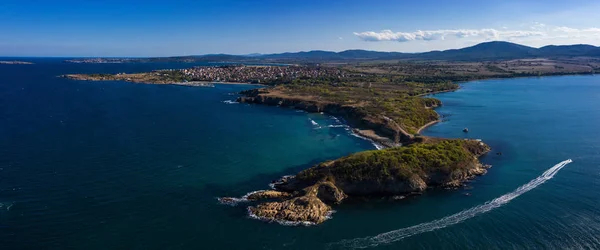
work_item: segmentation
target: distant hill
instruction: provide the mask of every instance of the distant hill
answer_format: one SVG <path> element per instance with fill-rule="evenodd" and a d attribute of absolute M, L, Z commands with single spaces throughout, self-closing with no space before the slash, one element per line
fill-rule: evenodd
<path fill-rule="evenodd" d="M 589 45 L 563 45 L 559 46 L 551 45 L 540 48 L 536 48 L 508 42 L 500 41 L 494 41 L 477 44 L 473 46 L 460 49 L 453 49 L 442 51 L 435 51 L 420 53 L 384 52 L 361 50 L 348 50 L 340 52 L 316 51 L 263 55 L 262 58 L 267 59 L 280 58 L 301 60 L 316 59 L 341 60 L 408 59 L 425 60 L 442 60 L 465 61 L 500 60 L 529 58 L 550 57 L 600 57 L 600 47 Z"/>
<path fill-rule="evenodd" d="M 536 48 L 508 42 L 500 41 L 493 41 L 478 44 L 473 46 L 460 49 L 454 49 L 442 51 L 435 51 L 420 53 L 384 52 L 361 50 L 348 50 L 340 52 L 316 51 L 264 55 L 260 58 L 267 59 L 273 59 L 308 60 L 312 59 L 331 60 L 372 60 L 401 59 L 434 60 L 471 61 L 517 59 L 547 57 L 579 57 L 583 56 L 596 57 L 600 57 L 600 47 L 589 45 L 579 45 L 547 46 L 540 48 Z"/>
<path fill-rule="evenodd" d="M 264 55 L 258 58 L 277 59 L 309 59 L 326 60 L 343 59 L 338 52 L 325 51 L 317 50 L 312 51 L 292 52 L 277 54 L 270 54 Z"/>
<path fill-rule="evenodd" d="M 420 59 L 441 60 L 498 60 L 511 59 L 524 58 L 537 57 L 539 53 L 538 53 L 536 48 L 526 46 L 508 42 L 496 41 L 488 42 L 478 44 L 474 46 L 464 48 L 433 52 L 421 53 L 415 56 Z"/>
<path fill-rule="evenodd" d="M 344 58 L 365 59 L 374 59 L 397 58 L 405 58 L 410 56 L 411 54 L 410 53 L 390 52 L 366 51 L 368 50 L 347 50 L 337 53 L 340 55 Z"/>
<path fill-rule="evenodd" d="M 348 50 L 340 52 L 323 51 L 315 50 L 317 51 L 299 52 L 292 53 L 270 54 L 263 55 L 260 57 L 267 59 L 303 59 L 310 60 L 308 59 L 331 60 L 370 60 L 374 59 L 397 58 L 401 58 L 411 54 L 402 53 L 398 52 L 383 52 L 363 50 Z"/>
<path fill-rule="evenodd" d="M 600 58 L 600 47 L 589 45 L 580 44 L 576 45 L 552 45 L 536 48 L 508 42 L 501 41 L 483 42 L 482 43 L 466 48 L 418 53 L 385 52 L 362 50 L 349 50 L 337 52 L 317 50 L 311 51 L 292 52 L 273 54 L 257 54 L 239 55 L 215 54 L 192 56 L 164 57 L 154 58 L 134 59 L 140 61 L 174 61 L 197 62 L 239 62 L 244 63 L 253 62 L 257 63 L 274 62 L 296 63 L 309 62 L 315 63 L 324 62 L 339 62 L 373 60 L 400 60 L 404 59 L 421 60 L 475 61 L 485 61 L 536 58 L 579 57 L 596 57 Z"/>
<path fill-rule="evenodd" d="M 553 57 L 568 57 L 581 56 L 583 55 L 593 57 L 600 57 L 600 47 L 593 46 L 591 45 L 579 44 L 577 45 L 559 45 L 561 46 L 551 45 L 545 46 L 538 49 L 539 54 L 544 56 Z"/>

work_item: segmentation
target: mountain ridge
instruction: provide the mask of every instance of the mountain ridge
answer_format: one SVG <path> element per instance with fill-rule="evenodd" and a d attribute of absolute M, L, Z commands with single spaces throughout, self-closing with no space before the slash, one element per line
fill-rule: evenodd
<path fill-rule="evenodd" d="M 346 50 L 338 52 L 319 50 L 266 54 L 250 57 L 256 59 L 262 59 L 313 60 L 364 60 L 405 59 L 428 60 L 452 60 L 465 61 L 498 60 L 517 59 L 547 57 L 600 57 L 600 47 L 585 44 L 563 45 L 549 45 L 538 48 L 502 41 L 483 42 L 476 45 L 458 49 L 452 49 L 440 51 L 434 51 L 415 53 L 393 52 L 376 51 L 357 49 Z M 230 57 L 250 58 L 247 56 L 238 56 L 226 55 Z"/>
<path fill-rule="evenodd" d="M 443 61 L 488 61 L 539 58 L 591 57 L 600 58 L 600 47 L 586 44 L 560 45 L 549 45 L 537 48 L 504 41 L 490 41 L 463 48 L 414 53 L 375 51 L 359 49 L 353 49 L 336 52 L 332 51 L 318 50 L 264 54 L 255 53 L 243 55 L 236 55 L 220 53 L 212 54 L 164 57 L 155 57 L 132 59 L 138 61 L 172 61 L 195 62 L 229 62 L 252 63 L 311 63 L 379 60 L 419 60 L 430 61 L 434 60 Z"/>

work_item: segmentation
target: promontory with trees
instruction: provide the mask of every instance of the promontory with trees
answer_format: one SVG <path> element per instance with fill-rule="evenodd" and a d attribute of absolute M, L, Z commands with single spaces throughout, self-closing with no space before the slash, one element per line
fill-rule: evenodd
<path fill-rule="evenodd" d="M 322 112 L 342 118 L 353 128 L 354 132 L 385 147 L 381 150 L 366 151 L 318 164 L 293 176 L 285 177 L 273 183 L 274 190 L 252 192 L 242 198 L 224 197 L 219 200 L 227 204 L 237 204 L 241 201 L 253 202 L 247 209 L 251 216 L 270 221 L 301 223 L 321 223 L 327 219 L 333 207 L 347 199 L 376 196 L 405 197 L 425 192 L 428 188 L 443 187 L 460 187 L 467 180 L 485 173 L 488 167 L 479 162 L 478 158 L 490 150 L 489 146 L 477 140 L 430 138 L 419 134 L 422 128 L 438 121 L 439 116 L 433 109 L 443 104 L 439 100 L 425 96 L 432 93 L 458 90 L 458 82 L 478 79 L 575 74 L 591 74 L 600 71 L 600 60 L 592 55 L 588 57 L 569 55 L 550 57 L 541 57 L 537 54 L 539 49 L 527 50 L 517 46 L 519 53 L 528 52 L 521 57 L 508 53 L 515 46 L 499 42 L 493 54 L 498 56 L 479 60 L 434 60 L 430 58 L 417 60 L 395 59 L 371 53 L 381 57 L 365 60 L 316 57 L 292 60 L 283 56 L 276 58 L 279 63 L 294 63 L 290 65 L 243 65 L 244 60 L 237 64 L 126 74 L 65 75 L 64 77 L 79 80 L 112 81 L 112 80 L 154 84 L 175 84 L 203 86 L 208 83 L 258 83 L 264 85 L 241 93 L 238 102 L 295 108 L 311 112 Z M 477 57 L 473 49 L 465 48 L 464 57 L 470 59 Z M 459 57 L 456 51 L 451 51 L 443 56 Z M 491 44 L 485 44 L 485 52 L 489 54 Z M 559 54 L 560 48 L 546 49 Z M 276 59 L 271 58 L 262 62 L 272 62 Z M 570 54 L 577 50 L 570 48 Z"/>

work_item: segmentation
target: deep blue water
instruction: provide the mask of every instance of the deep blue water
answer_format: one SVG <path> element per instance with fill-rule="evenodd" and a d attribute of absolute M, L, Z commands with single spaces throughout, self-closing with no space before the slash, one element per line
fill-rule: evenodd
<path fill-rule="evenodd" d="M 600 133 L 596 130 L 600 120 L 600 76 L 578 76 L 480 81 L 466 84 L 457 92 L 435 95 L 446 104 L 437 110 L 445 120 L 423 132 L 432 136 L 481 138 L 495 149 L 483 161 L 494 166 L 488 174 L 471 182 L 468 189 L 431 191 L 420 197 L 397 202 L 375 201 L 337 206 L 333 219 L 314 227 L 289 227 L 248 219 L 243 205 L 232 207 L 217 204 L 217 196 L 239 196 L 254 190 L 267 188 L 270 181 L 282 175 L 292 174 L 317 162 L 373 148 L 370 143 L 352 136 L 343 128 L 328 128 L 338 123 L 327 115 L 302 113 L 289 109 L 240 104 L 228 104 L 223 101 L 236 99 L 234 93 L 253 86 L 241 85 L 219 85 L 214 88 L 148 85 L 119 82 L 83 82 L 54 77 L 64 73 L 135 72 L 155 69 L 189 67 L 193 64 L 66 64 L 57 59 L 35 59 L 36 65 L 0 65 L 0 204 L 0 249 L 323 249 L 340 240 L 370 236 L 435 220 L 484 203 L 509 192 L 535 178 L 558 162 L 570 158 L 575 161 L 558 172 L 554 178 L 500 207 L 457 224 L 377 246 L 383 249 L 446 249 L 600 248 L 600 184 Z M 471 130 L 467 135 L 461 131 L 465 126 Z"/>

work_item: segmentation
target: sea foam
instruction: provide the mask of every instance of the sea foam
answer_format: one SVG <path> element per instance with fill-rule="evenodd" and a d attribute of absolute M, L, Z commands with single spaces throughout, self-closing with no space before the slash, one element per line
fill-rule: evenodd
<path fill-rule="evenodd" d="M 360 238 L 345 240 L 330 244 L 331 247 L 352 248 L 367 248 L 398 241 L 411 236 L 440 229 L 457 224 L 481 214 L 485 213 L 502 206 L 508 203 L 512 200 L 544 183 L 548 180 L 554 177 L 556 173 L 573 160 L 569 159 L 559 163 L 546 171 L 541 175 L 524 185 L 511 192 L 483 204 L 460 212 L 440 219 L 384 233 L 371 237 Z"/>
<path fill-rule="evenodd" d="M 269 183 L 269 187 L 273 190 L 276 190 L 275 186 L 281 184 L 282 184 L 286 182 L 291 179 L 295 178 L 295 175 L 284 175 L 278 180 L 271 183 Z"/>
<path fill-rule="evenodd" d="M 14 202 L 10 202 L 2 203 L 0 201 L 0 209 L 5 209 L 6 211 L 10 211 L 11 208 L 14 204 Z"/>
<path fill-rule="evenodd" d="M 333 128 L 345 128 L 349 127 L 348 125 L 338 124 L 334 125 L 329 125 L 326 127 Z"/>
<path fill-rule="evenodd" d="M 384 149 L 386 147 L 382 145 L 369 138 L 365 137 L 353 132 L 350 132 L 351 135 L 361 139 L 366 140 L 372 143 L 373 146 L 378 150 Z"/>
<path fill-rule="evenodd" d="M 248 197 L 253 194 L 266 191 L 267 190 L 259 190 L 251 192 L 250 192 L 241 197 L 237 198 L 238 197 L 217 197 L 217 201 L 218 200 L 220 204 L 232 206 L 236 206 L 240 203 L 242 203 L 249 202 Z"/>

